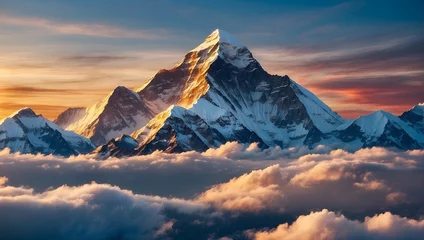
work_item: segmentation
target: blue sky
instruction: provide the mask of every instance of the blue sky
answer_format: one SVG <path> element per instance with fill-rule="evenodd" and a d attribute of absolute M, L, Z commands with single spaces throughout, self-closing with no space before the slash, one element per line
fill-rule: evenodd
<path fill-rule="evenodd" d="M 334 109 L 347 116 L 351 117 L 377 109 L 382 109 L 398 113 L 423 100 L 418 90 L 423 90 L 423 50 L 420 46 L 424 37 L 424 1 L 379 1 L 273 1 L 220 1 L 159 0 L 153 1 L 129 0 L 124 1 L 102 0 L 0 0 L 0 44 L 3 55 L 0 60 L 0 117 L 9 114 L 13 109 L 30 104 L 51 118 L 65 108 L 76 105 L 87 106 L 99 100 L 117 85 L 138 87 L 159 69 L 172 67 L 186 52 L 195 47 L 214 29 L 221 28 L 234 35 L 247 46 L 270 73 L 287 74 L 313 91 Z M 402 102 L 383 100 L 397 97 L 403 98 Z M 86 98 L 75 100 L 75 94 L 84 94 Z M 384 94 L 378 89 L 385 85 Z M 364 87 L 355 87 L 356 83 Z"/>

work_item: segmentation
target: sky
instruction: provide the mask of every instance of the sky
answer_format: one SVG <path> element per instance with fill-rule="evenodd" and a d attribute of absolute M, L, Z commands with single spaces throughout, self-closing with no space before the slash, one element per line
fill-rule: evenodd
<path fill-rule="evenodd" d="M 214 30 L 218 28 L 229 32 L 246 45 L 266 70 L 272 74 L 287 75 L 313 92 L 332 108 L 344 117 L 353 118 L 381 109 L 398 115 L 424 100 L 424 2 L 420 0 L 318 1 L 296 1 L 262 0 L 229 1 L 157 0 L 153 1 L 131 0 L 122 1 L 108 0 L 0 0 L 0 118 L 6 117 L 20 108 L 30 107 L 52 120 L 68 107 L 90 106 L 103 98 L 119 84 L 136 89 L 161 69 L 170 68 Z"/>

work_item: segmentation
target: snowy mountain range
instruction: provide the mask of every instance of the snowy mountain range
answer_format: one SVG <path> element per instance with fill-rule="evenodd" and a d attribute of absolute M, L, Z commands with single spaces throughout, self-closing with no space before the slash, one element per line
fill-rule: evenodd
<path fill-rule="evenodd" d="M 203 43 L 186 54 L 178 64 L 169 70 L 161 70 L 144 85 L 136 91 L 120 86 L 95 105 L 85 108 L 71 108 L 60 114 L 54 122 L 59 126 L 88 138 L 98 147 L 94 152 L 104 156 L 114 156 L 147 154 L 157 150 L 168 152 L 203 151 L 230 141 L 245 143 L 258 142 L 262 148 L 278 146 L 283 148 L 302 146 L 314 147 L 321 144 L 336 148 L 341 148 L 353 151 L 364 147 L 381 146 L 403 149 L 415 149 L 424 147 L 424 105 L 420 104 L 398 117 L 386 112 L 380 111 L 352 120 L 346 120 L 341 117 L 312 93 L 298 84 L 289 77 L 268 74 L 245 46 L 225 31 L 215 30 Z M 0 125 L 0 145 L 2 140 L 2 129 Z"/>
<path fill-rule="evenodd" d="M 8 148 L 12 152 L 16 152 L 36 154 L 38 153 L 45 154 L 50 154 L 68 156 L 88 153 L 92 151 L 95 147 L 90 140 L 77 134 L 74 132 L 64 130 L 52 122 L 46 119 L 40 115 L 36 115 L 32 109 L 28 108 L 24 108 L 13 114 L 11 116 L 0 121 L 0 149 Z"/>

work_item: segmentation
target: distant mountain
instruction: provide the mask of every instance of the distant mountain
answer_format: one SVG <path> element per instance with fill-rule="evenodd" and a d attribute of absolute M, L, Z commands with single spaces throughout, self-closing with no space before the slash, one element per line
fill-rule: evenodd
<path fill-rule="evenodd" d="M 417 130 L 422 134 L 424 133 L 424 103 L 420 103 L 409 110 L 403 113 L 400 117 L 400 119 L 404 121 L 410 125 L 413 128 Z"/>
<path fill-rule="evenodd" d="M 104 99 L 96 104 L 88 108 L 69 109 L 62 113 L 58 117 L 54 122 L 66 130 L 70 130 L 91 139 L 94 144 L 99 145 L 103 144 L 114 138 L 118 137 L 123 134 L 129 134 L 145 125 L 154 115 L 139 94 L 125 87 L 119 86 Z"/>
<path fill-rule="evenodd" d="M 138 141 L 127 135 L 122 135 L 121 137 L 114 139 L 110 140 L 106 145 L 100 146 L 93 151 L 93 153 L 99 155 L 97 156 L 105 158 L 113 156 L 118 156 L 133 155 L 134 150 L 138 147 L 139 144 Z"/>
<path fill-rule="evenodd" d="M 202 151 L 212 147 L 217 147 L 228 141 L 237 141 L 243 143 L 258 142 L 262 148 L 279 146 L 283 148 L 301 146 L 313 147 L 321 144 L 349 150 L 355 150 L 365 147 L 378 146 L 395 147 L 401 149 L 415 149 L 424 146 L 422 127 L 422 104 L 399 117 L 381 111 L 353 120 L 346 120 L 341 117 L 312 93 L 298 84 L 289 77 L 268 74 L 245 45 L 223 30 L 215 30 L 204 42 L 186 54 L 184 58 L 172 69 L 160 71 L 135 92 L 120 86 L 104 100 L 89 108 L 83 110 L 67 110 L 55 122 L 67 129 L 72 130 L 89 138 L 97 145 L 105 145 L 99 148 L 104 155 L 109 151 L 113 155 L 127 155 L 146 154 L 158 150 L 167 152 Z M 123 134 L 129 135 L 140 143 L 131 150 L 121 147 L 117 138 Z"/>
<path fill-rule="evenodd" d="M 54 123 L 65 129 L 70 125 L 78 121 L 85 116 L 86 108 L 80 107 L 76 107 L 78 108 L 70 108 L 66 110 L 58 116 L 56 120 L 54 120 Z"/>
<path fill-rule="evenodd" d="M 331 140 L 336 142 L 340 140 L 350 147 L 354 150 L 361 148 L 377 146 L 386 147 L 392 147 L 405 150 L 412 149 L 418 149 L 424 146 L 424 133 L 418 129 L 410 126 L 399 118 L 389 113 L 380 110 L 365 116 L 362 116 L 355 120 L 345 128 L 340 129 L 332 134 L 337 136 L 337 138 Z"/>
<path fill-rule="evenodd" d="M 73 132 L 64 130 L 52 122 L 44 118 L 40 115 L 36 115 L 32 109 L 28 108 L 25 108 L 20 110 L 11 116 L 0 121 L 0 149 L 8 148 L 13 152 L 29 153 L 34 154 L 40 153 L 45 154 L 63 155 L 64 156 L 77 155 L 83 153 L 89 153 L 94 149 L 94 145 L 90 141 L 90 140 Z"/>
<path fill-rule="evenodd" d="M 401 149 L 413 149 L 420 148 L 420 143 L 424 143 L 424 134 L 411 127 L 399 118 L 387 112 L 382 111 L 378 111 L 368 115 L 359 118 L 353 123 L 360 127 L 362 133 L 365 138 L 364 145 L 363 147 L 379 146 L 390 147 L 395 147 Z"/>

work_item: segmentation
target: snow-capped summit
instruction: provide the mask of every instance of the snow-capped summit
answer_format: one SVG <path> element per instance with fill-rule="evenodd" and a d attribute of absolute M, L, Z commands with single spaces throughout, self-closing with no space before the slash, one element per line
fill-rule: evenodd
<path fill-rule="evenodd" d="M 417 149 L 424 145 L 424 134 L 412 126 L 408 125 L 408 123 L 388 112 L 379 110 L 367 115 L 359 117 L 355 120 L 346 128 L 337 132 L 338 136 L 345 142 L 351 145 L 355 149 L 366 147 L 378 146 L 387 147 L 394 147 L 400 149 Z"/>
<path fill-rule="evenodd" d="M 123 134 L 128 134 L 140 128 L 154 116 L 146 104 L 137 92 L 122 86 L 118 86 L 104 99 L 91 107 L 84 109 L 68 110 L 61 114 L 55 121 L 59 125 L 68 130 L 72 130 L 81 135 L 90 138 L 94 144 L 99 145 L 106 143 L 106 142 Z"/>
<path fill-rule="evenodd" d="M 140 96 L 151 104 L 153 109 L 168 113 L 161 115 L 162 124 L 150 124 L 156 126 L 154 131 L 148 129 L 149 137 L 143 139 L 145 128 L 140 130 L 132 135 L 143 143 L 155 147 L 171 141 L 170 137 L 176 139 L 180 146 L 169 148 L 162 146 L 161 150 L 170 149 L 201 150 L 232 139 L 236 140 L 245 139 L 264 143 L 262 145 L 273 146 L 278 145 L 283 147 L 303 144 L 309 130 L 315 127 L 323 132 L 329 132 L 344 124 L 344 120 L 310 92 L 297 84 L 287 76 L 282 77 L 268 74 L 245 46 L 229 34 L 221 30 L 215 30 L 205 41 L 186 55 L 181 62 L 172 69 L 159 71 L 146 85 L 139 89 Z M 215 136 L 222 136 L 224 140 L 219 140 L 215 143 L 202 140 L 202 133 L 193 129 L 193 124 L 204 126 L 203 130 L 210 129 L 210 134 L 216 132 Z M 174 110 L 169 112 L 170 105 L 175 105 L 181 107 L 185 114 L 179 114 Z M 161 134 L 165 128 L 172 132 L 178 129 L 184 129 L 185 134 L 177 131 L 175 135 Z M 197 137 L 197 147 L 193 147 Z M 156 131 L 159 135 L 151 136 Z M 218 113 L 211 117 L 212 112 Z M 157 123 L 158 119 L 152 121 Z"/>
<path fill-rule="evenodd" d="M 424 103 L 419 103 L 409 110 L 403 113 L 399 118 L 406 122 L 410 126 L 415 129 L 424 136 Z"/>
<path fill-rule="evenodd" d="M 424 103 L 419 103 L 409 110 L 410 111 L 414 112 L 415 113 L 418 115 L 424 115 Z"/>
<path fill-rule="evenodd" d="M 228 33 L 223 30 L 216 29 L 201 44 L 190 52 L 194 52 L 198 54 L 201 58 L 205 58 L 209 59 L 205 62 L 213 63 L 219 55 L 220 58 L 233 65 L 240 68 L 243 68 L 249 65 L 250 63 L 255 61 L 251 53 L 244 44 Z"/>
<path fill-rule="evenodd" d="M 225 31 L 220 29 L 216 29 L 205 39 L 206 40 L 194 49 L 191 51 L 200 51 L 214 46 L 219 43 L 229 45 L 240 48 L 244 47 L 244 45 L 237 39 L 230 34 Z"/>
<path fill-rule="evenodd" d="M 384 129 L 389 120 L 391 114 L 387 112 L 380 110 L 379 110 L 367 115 L 359 117 L 355 122 L 361 129 L 362 132 L 371 137 L 380 136 L 384 131 Z"/>
<path fill-rule="evenodd" d="M 89 140 L 70 131 L 65 131 L 55 124 L 44 118 L 40 115 L 37 115 L 31 108 L 24 108 L 11 115 L 11 116 L 0 121 L 0 149 L 8 148 L 13 152 L 30 153 L 34 154 L 38 153 L 47 154 L 54 154 L 66 156 L 90 152 L 95 148 Z"/>
<path fill-rule="evenodd" d="M 216 147 L 228 141 L 237 141 L 245 143 L 259 142 L 261 147 L 272 146 L 289 147 L 306 145 L 310 147 L 322 144 L 344 143 L 361 147 L 377 145 L 392 145 L 402 149 L 417 148 L 420 137 L 412 136 L 415 128 L 394 116 L 383 113 L 379 113 L 352 121 L 343 119 L 316 96 L 287 76 L 272 75 L 265 71 L 246 46 L 227 32 L 218 29 L 213 32 L 198 46 L 186 54 L 180 62 L 170 69 L 163 69 L 158 72 L 135 92 L 124 87 L 118 87 L 107 97 L 97 104 L 84 110 L 84 114 L 79 110 L 63 114 L 66 128 L 91 138 L 96 144 L 100 145 L 108 142 L 109 147 L 101 147 L 105 151 L 113 149 L 114 153 L 143 154 L 158 150 L 169 152 L 177 152 L 193 150 L 202 151 L 211 147 Z M 135 150 L 127 151 L 116 150 L 116 142 L 122 141 L 116 137 L 127 134 L 136 139 L 140 143 Z M 400 137 L 403 133 L 407 134 L 400 140 L 388 141 L 393 137 Z"/>
<path fill-rule="evenodd" d="M 206 93 L 209 87 L 206 76 L 211 65 L 218 59 L 222 59 L 233 66 L 243 68 L 255 61 L 250 51 L 231 35 L 221 30 L 216 30 L 198 47 L 187 54 L 180 63 L 170 70 L 161 70 L 142 87 L 136 92 L 121 86 L 117 87 L 111 94 L 102 101 L 86 109 L 69 109 L 60 115 L 55 122 L 64 128 L 90 138 L 95 144 L 100 145 L 123 134 L 128 134 L 140 128 L 156 115 L 173 105 L 188 107 L 192 106 L 200 97 Z"/>

